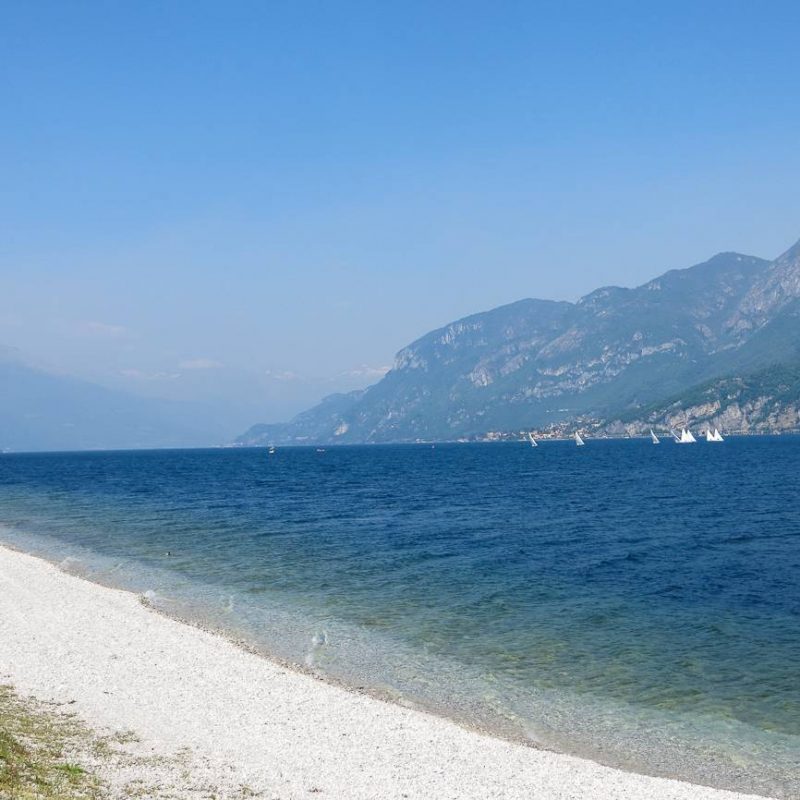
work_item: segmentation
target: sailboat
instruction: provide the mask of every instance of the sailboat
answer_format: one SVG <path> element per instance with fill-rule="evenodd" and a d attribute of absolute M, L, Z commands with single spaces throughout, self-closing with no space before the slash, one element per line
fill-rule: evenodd
<path fill-rule="evenodd" d="M 676 442 L 680 444 L 689 443 L 694 443 L 697 441 L 689 429 L 683 428 L 681 432 L 680 438 L 676 438 Z"/>
<path fill-rule="evenodd" d="M 654 432 L 652 428 L 650 429 L 650 433 L 651 439 L 653 444 L 659 444 L 660 442 L 659 438 L 657 436 Z"/>
<path fill-rule="evenodd" d="M 276 449 L 274 445 L 270 445 L 268 450 L 268 454 L 272 455 L 273 454 L 276 452 Z"/>
<path fill-rule="evenodd" d="M 575 437 L 576 445 L 579 446 L 583 446 L 585 443 L 581 436 L 580 436 L 579 432 L 575 431 Z"/>
<path fill-rule="evenodd" d="M 706 430 L 706 442 L 723 442 L 724 439 L 717 428 L 715 426 L 713 433 L 711 432 L 710 428 Z"/>
<path fill-rule="evenodd" d="M 532 433 L 530 431 L 528 434 L 528 438 L 532 447 L 537 447 L 538 445 Z"/>

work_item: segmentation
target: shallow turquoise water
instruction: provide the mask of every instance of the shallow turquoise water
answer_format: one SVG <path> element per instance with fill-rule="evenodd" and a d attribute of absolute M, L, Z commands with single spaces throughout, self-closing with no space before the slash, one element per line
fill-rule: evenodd
<path fill-rule="evenodd" d="M 313 449 L 237 450 L 8 455 L 0 456 L 0 539 L 60 561 L 72 572 L 143 593 L 161 609 L 225 629 L 274 654 L 359 686 L 511 735 L 643 771 L 784 797 L 800 797 L 800 510 L 800 438 L 730 439 L 722 445 L 654 446 L 642 441 L 591 442 L 581 450 L 569 444 L 412 446 Z"/>

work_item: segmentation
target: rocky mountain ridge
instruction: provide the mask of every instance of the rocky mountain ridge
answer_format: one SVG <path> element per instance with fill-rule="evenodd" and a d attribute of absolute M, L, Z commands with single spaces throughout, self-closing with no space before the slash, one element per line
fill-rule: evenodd
<path fill-rule="evenodd" d="M 361 392 L 331 397 L 284 425 L 256 425 L 239 439 L 240 444 L 346 443 L 460 439 L 486 432 L 543 428 L 571 420 L 592 419 L 628 427 L 684 406 L 681 398 L 716 380 L 719 391 L 732 390 L 730 381 L 746 375 L 748 392 L 767 368 L 800 360 L 800 242 L 773 262 L 728 251 L 687 269 L 673 270 L 636 288 L 603 287 L 573 303 L 538 300 L 523 300 L 451 323 L 418 339 L 397 354 L 392 370 L 378 383 Z M 791 412 L 775 418 L 791 422 Z"/>

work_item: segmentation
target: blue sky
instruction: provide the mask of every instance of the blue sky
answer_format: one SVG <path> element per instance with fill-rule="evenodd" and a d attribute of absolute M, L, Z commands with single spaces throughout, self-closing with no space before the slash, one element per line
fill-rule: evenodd
<path fill-rule="evenodd" d="M 729 248 L 772 258 L 800 237 L 800 60 L 797 56 L 800 7 L 795 3 L 613 3 L 7 2 L 0 18 L 0 341 L 60 369 L 144 394 L 212 397 L 224 413 L 278 420 L 332 390 L 370 382 L 403 344 L 454 318 L 528 296 L 573 300 L 601 284 L 631 285 Z"/>

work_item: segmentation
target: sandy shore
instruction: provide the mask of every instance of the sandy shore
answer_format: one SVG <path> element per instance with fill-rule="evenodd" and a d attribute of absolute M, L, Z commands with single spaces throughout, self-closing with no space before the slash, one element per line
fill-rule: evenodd
<path fill-rule="evenodd" d="M 225 639 L 166 618 L 146 608 L 133 594 L 105 588 L 66 574 L 42 560 L 0 546 L 0 683 L 9 683 L 21 694 L 68 706 L 88 724 L 99 731 L 134 731 L 143 750 L 167 756 L 178 753 L 227 796 L 235 796 L 233 787 L 246 786 L 268 798 L 307 798 L 311 795 L 352 800 L 362 798 L 440 800 L 448 798 L 534 798 L 538 800 L 597 799 L 662 800 L 743 798 L 747 796 L 624 772 L 570 756 L 536 750 L 476 733 L 440 718 L 352 693 L 245 652 Z"/>

